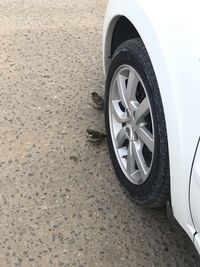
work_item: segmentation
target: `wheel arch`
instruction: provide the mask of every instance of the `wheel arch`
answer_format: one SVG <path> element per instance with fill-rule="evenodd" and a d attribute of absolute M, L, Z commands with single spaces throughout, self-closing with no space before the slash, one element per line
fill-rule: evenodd
<path fill-rule="evenodd" d="M 140 36 L 137 30 L 134 26 L 125 16 L 122 16 L 118 18 L 118 19 L 113 30 L 111 42 L 110 48 L 111 56 L 112 56 L 115 50 L 124 42 L 130 39 L 136 38 Z"/>
<path fill-rule="evenodd" d="M 131 22 L 131 21 L 124 16 L 119 15 L 114 17 L 111 21 L 107 30 L 106 38 L 105 42 L 104 61 L 104 66 L 106 74 L 110 63 L 110 60 L 115 50 L 124 42 L 130 39 L 141 37 L 138 32 L 137 30 Z"/>

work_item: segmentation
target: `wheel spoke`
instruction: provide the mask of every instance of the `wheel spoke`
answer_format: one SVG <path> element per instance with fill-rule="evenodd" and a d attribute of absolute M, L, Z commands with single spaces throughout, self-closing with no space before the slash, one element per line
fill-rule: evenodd
<path fill-rule="evenodd" d="M 139 137 L 142 141 L 148 148 L 153 154 L 154 148 L 154 142 L 152 133 L 145 127 L 141 127 L 137 129 L 137 133 Z"/>
<path fill-rule="evenodd" d="M 141 122 L 143 122 L 144 117 L 149 113 L 149 106 L 148 101 L 146 96 L 144 99 L 139 105 L 136 111 L 135 115 L 135 119 L 137 124 Z"/>
<path fill-rule="evenodd" d="M 133 151 L 135 160 L 137 164 L 137 166 L 140 172 L 140 174 L 143 180 L 145 179 L 148 172 L 148 167 L 143 156 L 142 151 L 140 147 L 140 145 L 139 145 L 135 142 L 134 141 Z"/>
<path fill-rule="evenodd" d="M 128 138 L 127 132 L 126 132 L 125 128 L 122 128 L 119 132 L 116 137 L 117 145 L 118 149 L 119 148 L 123 147 L 125 142 Z"/>
<path fill-rule="evenodd" d="M 119 106 L 119 102 L 121 101 L 117 100 L 113 100 L 112 103 L 112 112 L 117 120 L 118 122 L 122 123 L 127 122 L 128 118 L 126 112 L 123 112 Z"/>
<path fill-rule="evenodd" d="M 126 77 L 120 74 L 117 77 L 117 83 L 119 96 L 122 104 L 127 111 L 129 109 L 127 95 L 126 82 L 125 84 L 126 78 Z"/>
<path fill-rule="evenodd" d="M 134 173 L 136 171 L 135 168 L 135 162 L 133 149 L 134 143 L 132 140 L 129 143 L 128 149 L 127 160 L 127 170 L 130 175 Z"/>
<path fill-rule="evenodd" d="M 136 73 L 132 71 L 130 71 L 129 74 L 127 86 L 127 99 L 130 101 L 136 101 L 136 92 L 137 86 L 139 82 L 139 81 L 138 77 Z"/>

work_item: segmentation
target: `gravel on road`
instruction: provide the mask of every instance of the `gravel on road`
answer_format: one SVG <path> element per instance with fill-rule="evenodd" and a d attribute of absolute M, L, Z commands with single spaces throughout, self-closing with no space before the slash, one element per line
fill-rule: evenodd
<path fill-rule="evenodd" d="M 86 129 L 90 127 L 104 132 L 104 117 L 103 112 L 93 109 L 90 92 L 96 91 L 102 96 L 104 92 L 104 77 L 102 67 L 102 35 L 103 19 L 107 0 L 89 0 L 76 1 L 62 0 L 1 0 L 0 8 L 0 145 L 0 266 L 40 266 L 111 267 L 198 266 L 199 259 L 193 245 L 180 228 L 168 221 L 165 209 L 157 210 L 150 210 L 138 207 L 120 185 L 115 176 L 109 156 L 106 141 L 97 146 L 86 141 Z"/>

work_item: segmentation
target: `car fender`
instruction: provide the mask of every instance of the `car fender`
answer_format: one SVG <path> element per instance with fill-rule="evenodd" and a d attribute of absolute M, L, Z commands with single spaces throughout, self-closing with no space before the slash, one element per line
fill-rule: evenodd
<path fill-rule="evenodd" d="M 200 111 L 200 72 L 200 30 L 198 25 L 200 25 L 200 19 L 198 15 L 198 5 L 197 1 L 173 1 L 171 0 L 166 2 L 153 0 L 152 1 L 144 0 L 137 1 L 133 0 L 111 0 L 108 6 L 104 28 L 104 35 L 103 39 L 104 49 L 104 67 L 105 73 L 109 63 L 111 35 L 116 22 L 121 15 L 125 16 L 134 26 L 139 33 L 148 51 L 157 79 L 160 90 L 166 120 L 170 163 L 171 193 L 172 208 L 175 217 L 190 237 L 192 240 L 195 230 L 190 213 L 189 198 L 189 188 L 191 168 L 196 146 L 200 135 L 200 124 L 198 123 Z M 191 15 L 189 16 L 188 11 L 189 7 Z"/>

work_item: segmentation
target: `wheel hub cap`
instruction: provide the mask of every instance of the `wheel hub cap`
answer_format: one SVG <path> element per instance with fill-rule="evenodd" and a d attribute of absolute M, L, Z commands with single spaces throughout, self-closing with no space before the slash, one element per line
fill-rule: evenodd
<path fill-rule="evenodd" d="M 113 76 L 111 84 L 109 100 L 109 120 L 112 140 L 117 159 L 123 172 L 131 182 L 138 185 L 144 183 L 148 177 L 151 170 L 154 153 L 154 127 L 152 113 L 149 99 L 146 90 L 138 73 L 131 67 L 127 65 L 120 66 Z"/>

